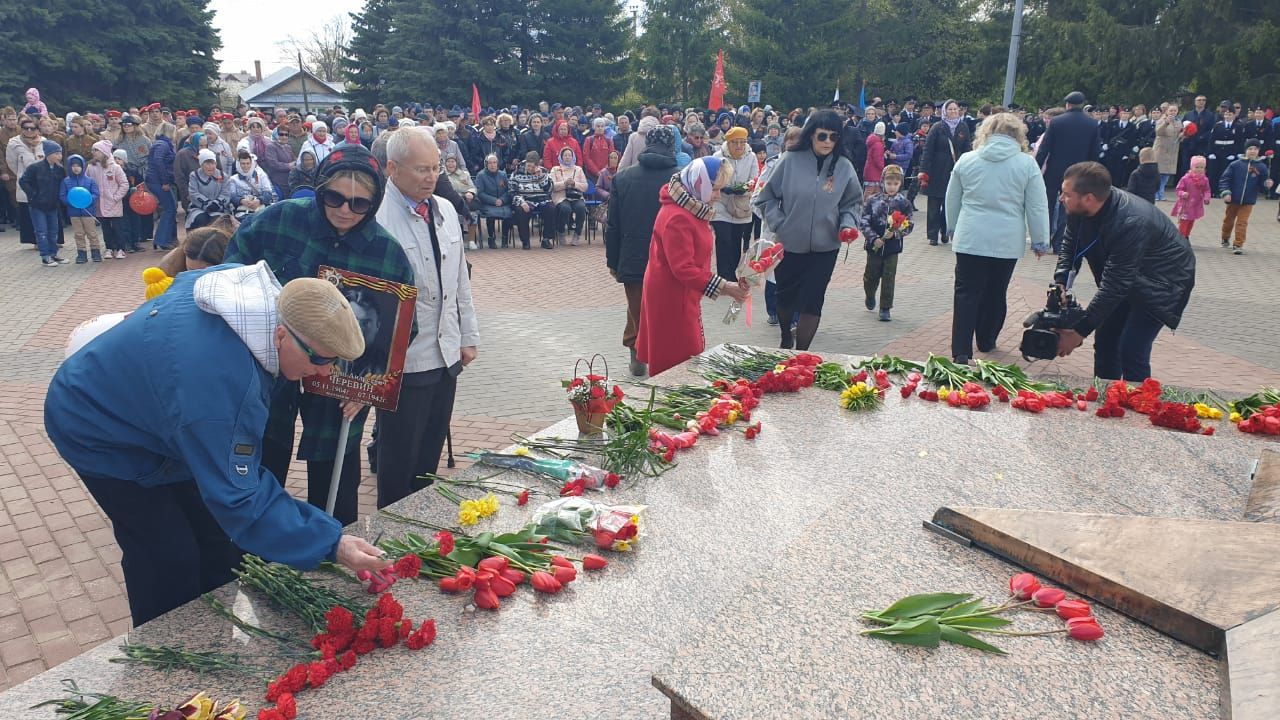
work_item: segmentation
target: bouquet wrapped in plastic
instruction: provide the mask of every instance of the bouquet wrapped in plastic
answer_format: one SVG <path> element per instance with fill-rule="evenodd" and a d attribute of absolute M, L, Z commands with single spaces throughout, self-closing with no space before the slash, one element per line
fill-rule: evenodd
<path fill-rule="evenodd" d="M 627 552 L 638 540 L 639 516 L 647 507 L 639 505 L 606 505 L 578 497 L 568 497 L 546 503 L 535 511 L 532 520 L 536 533 L 549 537 L 553 542 L 570 543 L 593 542 L 597 548 Z"/>
<path fill-rule="evenodd" d="M 585 488 L 598 490 L 608 486 L 610 482 L 616 484 L 616 475 L 606 470 L 571 459 L 541 458 L 526 454 L 507 454 L 492 452 L 478 452 L 470 455 L 477 463 L 495 467 L 517 470 L 547 477 L 563 482 L 583 480 Z"/>
<path fill-rule="evenodd" d="M 737 277 L 753 287 L 762 287 L 769 274 L 783 259 L 784 252 L 782 244 L 770 240 L 760 239 L 754 242 L 743 255 L 736 271 Z M 751 299 L 749 295 L 746 302 L 732 301 L 723 319 L 724 324 L 732 324 L 746 308 L 746 322 L 749 328 L 752 322 L 751 313 Z"/>

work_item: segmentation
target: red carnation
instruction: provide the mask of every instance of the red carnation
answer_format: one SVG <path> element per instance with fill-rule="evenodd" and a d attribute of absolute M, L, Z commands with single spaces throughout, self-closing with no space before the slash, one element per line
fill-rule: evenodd
<path fill-rule="evenodd" d="M 522 507 L 528 503 L 530 491 L 528 489 L 524 489 L 519 495 L 517 499 L 517 504 Z"/>
<path fill-rule="evenodd" d="M 349 650 L 338 657 L 339 666 L 341 670 L 345 671 L 355 666 L 357 659 L 356 654 L 353 650 Z"/>
<path fill-rule="evenodd" d="M 443 557 L 449 555 L 454 551 L 455 544 L 453 535 L 447 531 L 440 531 L 433 535 L 438 544 L 437 553 Z"/>
<path fill-rule="evenodd" d="M 289 693 L 283 693 L 276 704 L 276 708 L 285 720 L 294 720 L 297 716 L 297 707 L 296 700 L 293 694 Z"/>
<path fill-rule="evenodd" d="M 354 616 L 347 608 L 340 606 L 335 606 L 325 613 L 327 631 L 331 634 L 337 634 L 354 629 Z"/>
<path fill-rule="evenodd" d="M 417 554 L 409 553 L 397 560 L 394 566 L 396 574 L 401 578 L 405 579 L 418 577 L 422 564 L 421 558 Z"/>

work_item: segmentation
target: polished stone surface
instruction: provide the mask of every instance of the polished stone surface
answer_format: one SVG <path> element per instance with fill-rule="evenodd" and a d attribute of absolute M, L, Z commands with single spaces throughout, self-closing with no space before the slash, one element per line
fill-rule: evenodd
<path fill-rule="evenodd" d="M 1191 436 L 1151 427 L 1142 416 L 1107 421 L 1072 409 L 1031 416 L 1000 405 L 977 413 L 890 395 L 884 409 L 856 414 L 839 410 L 836 393 L 810 388 L 795 395 L 766 395 L 757 414 L 765 430 L 754 442 L 737 433 L 702 440 L 666 475 L 591 497 L 648 506 L 637 552 L 612 556 L 608 570 L 586 574 L 557 597 L 536 596 L 526 586 L 495 612 L 470 610 L 467 597 L 443 595 L 428 585 L 397 584 L 396 594 L 412 618 L 436 617 L 440 637 L 430 649 L 377 651 L 321 689 L 298 696 L 302 718 L 652 718 L 668 716 L 669 700 L 650 683 L 686 704 L 695 718 L 993 717 L 1051 710 L 1054 717 L 1215 717 L 1220 683 L 1213 659 L 1126 618 L 1099 610 L 1109 635 L 1093 646 L 1058 637 L 1002 639 L 1011 657 L 996 657 L 949 645 L 933 651 L 860 638 L 857 613 L 914 592 L 960 590 L 1001 597 L 1014 567 L 920 528 L 942 504 L 977 505 L 1238 520 L 1248 496 L 1250 467 L 1264 442 L 1224 426 L 1216 437 Z M 26 710 L 32 703 L 60 695 L 59 679 L 74 678 L 82 689 L 171 703 L 200 688 L 220 697 L 241 696 L 256 708 L 265 685 L 235 677 L 165 674 L 105 662 L 118 643 L 108 643 L 0 695 L 0 718 L 53 717 L 52 712 Z M 259 641 L 247 642 L 198 602 L 133 631 L 134 642 L 263 651 Z M 300 624 L 267 608 L 262 600 L 227 586 L 218 594 L 266 625 L 302 633 Z M 405 499 L 396 511 L 450 525 L 456 509 L 430 490 Z M 532 511 L 503 498 L 503 509 L 479 529 L 516 528 Z M 373 520 L 357 529 L 370 539 L 416 530 L 387 520 Z M 679 367 L 658 380 L 671 384 L 696 380 Z M 1053 627 L 1051 619 L 1029 616 L 1019 625 Z M 570 433 L 574 423 L 567 419 L 547 432 Z M 263 660 L 282 671 L 288 660 Z"/>

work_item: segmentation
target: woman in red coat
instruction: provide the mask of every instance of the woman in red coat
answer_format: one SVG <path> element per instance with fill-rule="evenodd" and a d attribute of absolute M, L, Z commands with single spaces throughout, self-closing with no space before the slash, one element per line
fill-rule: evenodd
<path fill-rule="evenodd" d="M 656 375 L 701 353 L 705 346 L 700 305 L 703 296 L 714 299 L 723 294 L 740 301 L 745 300 L 750 291 L 745 281 L 733 282 L 710 272 L 710 258 L 715 244 L 710 222 L 720 190 L 732 180 L 732 166 L 714 157 L 703 157 L 693 161 L 659 191 L 661 207 L 654 225 L 648 263 L 644 278 L 640 321 L 636 347 L 638 360 L 648 364 L 649 375 Z"/>

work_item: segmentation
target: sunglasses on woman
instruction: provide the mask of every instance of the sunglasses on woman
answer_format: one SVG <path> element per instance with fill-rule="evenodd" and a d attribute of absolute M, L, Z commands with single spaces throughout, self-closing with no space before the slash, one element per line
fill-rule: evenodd
<path fill-rule="evenodd" d="M 282 323 L 285 328 L 299 348 L 308 358 L 312 365 L 321 367 L 334 364 L 339 358 L 319 355 L 309 346 L 290 328 Z"/>
<path fill-rule="evenodd" d="M 838 132 L 829 132 L 817 131 L 814 135 L 815 141 L 824 142 L 830 141 L 835 143 L 838 139 Z"/>
<path fill-rule="evenodd" d="M 338 191 L 331 189 L 323 189 L 320 194 L 320 198 L 324 205 L 330 208 L 336 209 L 346 205 L 352 213 L 359 215 L 367 214 L 372 209 L 372 199 L 357 197 L 348 198 Z"/>

